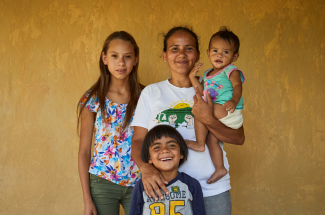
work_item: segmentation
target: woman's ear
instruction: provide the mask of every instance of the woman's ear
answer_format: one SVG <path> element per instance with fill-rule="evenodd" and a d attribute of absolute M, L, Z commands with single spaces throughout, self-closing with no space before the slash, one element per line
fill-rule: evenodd
<path fill-rule="evenodd" d="M 196 62 L 198 62 L 200 58 L 200 51 L 196 52 L 199 54 L 197 54 L 197 58 Z"/>
<path fill-rule="evenodd" d="M 182 155 L 180 155 L 180 159 L 183 159 L 185 157 Z"/>
<path fill-rule="evenodd" d="M 107 57 L 105 53 L 103 51 L 101 55 L 103 63 L 106 65 L 107 65 Z"/>
<path fill-rule="evenodd" d="M 164 62 L 168 61 L 167 60 L 166 52 L 163 51 L 162 54 Z"/>

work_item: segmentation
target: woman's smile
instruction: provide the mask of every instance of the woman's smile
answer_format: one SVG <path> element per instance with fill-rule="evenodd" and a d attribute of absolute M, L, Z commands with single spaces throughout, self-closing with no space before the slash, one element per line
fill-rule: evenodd
<path fill-rule="evenodd" d="M 176 63 L 181 64 L 188 64 L 188 61 L 176 61 Z"/>

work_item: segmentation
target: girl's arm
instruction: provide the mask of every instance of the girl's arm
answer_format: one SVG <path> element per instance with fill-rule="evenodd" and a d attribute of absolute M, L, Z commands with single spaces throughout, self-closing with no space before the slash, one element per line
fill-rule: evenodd
<path fill-rule="evenodd" d="M 152 197 L 158 200 L 158 198 L 155 193 L 156 192 L 158 196 L 163 200 L 163 196 L 160 190 L 160 188 L 166 193 L 168 193 L 168 189 L 166 188 L 165 184 L 169 184 L 168 183 L 164 178 L 160 172 L 153 165 L 143 162 L 141 158 L 141 150 L 144 138 L 148 132 L 148 129 L 142 127 L 136 126 L 134 126 L 134 130 L 133 137 L 131 143 L 131 155 L 133 159 L 136 163 L 140 170 L 142 174 L 142 181 L 144 189 L 148 196 Z"/>
<path fill-rule="evenodd" d="M 194 102 L 194 105 L 192 109 L 192 113 L 196 119 L 197 119 L 207 126 L 210 132 L 217 137 L 220 141 L 233 144 L 240 145 L 244 144 L 245 138 L 244 131 L 243 127 L 242 127 L 238 129 L 232 129 L 228 127 L 223 124 L 217 119 L 214 117 L 213 110 L 213 104 L 211 99 L 211 95 L 207 96 L 207 102 L 204 101 L 201 96 L 197 87 L 196 88 L 195 86 L 196 94 L 193 98 Z"/>
<path fill-rule="evenodd" d="M 204 63 L 197 62 L 199 63 L 196 63 L 194 67 L 190 73 L 189 76 L 191 82 L 193 87 L 197 86 L 199 91 L 201 94 L 202 96 L 203 94 L 204 88 L 202 84 L 203 83 L 200 83 L 196 75 L 198 71 L 202 68 L 203 64 Z"/>
<path fill-rule="evenodd" d="M 231 113 L 233 113 L 242 95 L 242 84 L 241 80 L 240 73 L 238 70 L 234 70 L 236 71 L 231 72 L 229 79 L 231 81 L 233 89 L 233 92 L 232 99 L 226 102 L 225 102 L 224 106 L 229 112 L 231 109 Z"/>
<path fill-rule="evenodd" d="M 95 113 L 91 112 L 86 108 L 84 108 L 81 114 L 80 140 L 78 158 L 78 163 L 79 175 L 81 183 L 83 193 L 84 207 L 84 215 L 97 215 L 96 207 L 91 197 L 90 190 L 90 186 L 89 173 L 88 173 L 90 161 L 91 153 L 92 138 L 94 129 Z"/>

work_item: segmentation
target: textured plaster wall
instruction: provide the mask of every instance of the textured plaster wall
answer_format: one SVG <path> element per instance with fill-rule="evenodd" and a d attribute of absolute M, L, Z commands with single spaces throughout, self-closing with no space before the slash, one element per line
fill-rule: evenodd
<path fill-rule="evenodd" d="M 231 191 L 234 215 L 254 214 L 325 214 L 325 143 L 324 85 L 325 77 L 325 4 L 323 0 L 306 1 L 302 0 L 230 0 L 226 1 L 214 0 L 159 1 L 145 0 L 116 1 L 110 0 L 32 0 L 0 0 L 0 117 L 0 214 L 82 214 L 83 203 L 77 168 L 78 137 L 76 131 L 76 105 L 81 95 L 97 78 L 99 74 L 97 63 L 103 41 L 113 31 L 126 30 L 134 36 L 140 47 L 140 76 L 142 83 L 149 84 L 169 78 L 168 68 L 161 58 L 162 38 L 159 34 L 177 25 L 188 25 L 193 27 L 200 37 L 201 61 L 205 63 L 205 70 L 210 66 L 205 52 L 210 36 L 223 25 L 229 26 L 241 39 L 240 57 L 236 65 L 244 71 L 247 79 L 244 85 L 246 142 L 244 146 L 226 145 L 226 149 L 231 167 Z"/>

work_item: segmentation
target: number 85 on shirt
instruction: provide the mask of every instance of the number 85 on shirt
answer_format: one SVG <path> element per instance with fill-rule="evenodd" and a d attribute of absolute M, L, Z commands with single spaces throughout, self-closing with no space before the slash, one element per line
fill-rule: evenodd
<path fill-rule="evenodd" d="M 150 205 L 151 215 L 165 215 L 165 210 L 166 208 L 164 203 L 158 202 L 159 203 L 154 203 Z M 175 213 L 175 207 L 178 206 L 184 206 L 185 204 L 185 202 L 183 201 L 177 200 L 179 201 L 171 201 L 169 202 L 170 206 L 169 211 L 169 215 L 183 215 L 180 213 Z"/>

